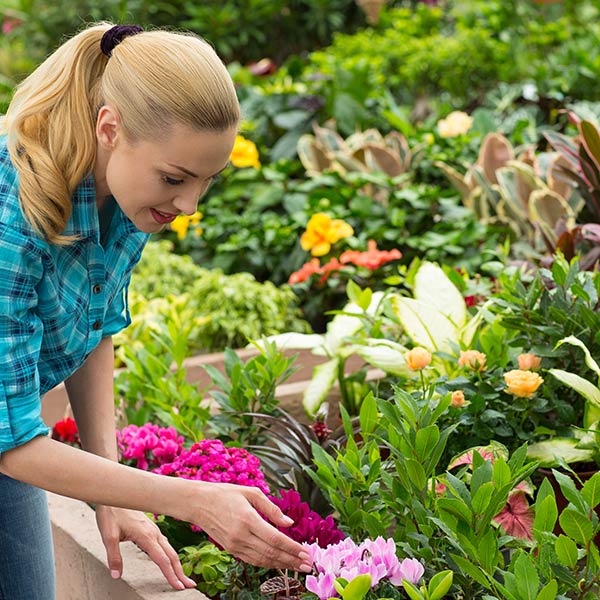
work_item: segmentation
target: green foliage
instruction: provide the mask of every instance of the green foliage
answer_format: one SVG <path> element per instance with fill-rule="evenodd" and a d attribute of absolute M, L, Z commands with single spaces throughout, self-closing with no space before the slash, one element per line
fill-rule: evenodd
<path fill-rule="evenodd" d="M 203 439 L 206 425 L 210 415 L 208 403 L 203 400 L 203 396 L 196 386 L 187 382 L 186 369 L 182 364 L 187 355 L 186 330 L 170 322 L 162 336 L 153 333 L 141 348 L 125 347 L 122 356 L 127 369 L 118 374 L 115 380 L 115 397 L 117 404 L 117 411 L 123 422 L 140 426 L 148 422 L 152 422 L 165 427 L 173 426 L 188 439 L 196 441 Z"/>
<path fill-rule="evenodd" d="M 182 565 L 185 574 L 198 582 L 197 588 L 211 598 L 228 589 L 228 583 L 224 580 L 236 561 L 234 557 L 226 551 L 218 549 L 215 545 L 209 542 L 205 542 L 194 546 L 188 546 L 181 549 L 179 555 Z"/>
<path fill-rule="evenodd" d="M 233 441 L 243 447 L 264 441 L 264 434 L 259 425 L 255 423 L 253 413 L 274 414 L 279 402 L 275 396 L 276 387 L 287 380 L 295 370 L 292 365 L 296 357 L 289 358 L 278 352 L 274 344 L 266 342 L 259 347 L 259 354 L 249 359 L 244 363 L 232 349 L 225 349 L 225 375 L 209 364 L 204 366 L 216 388 L 210 392 L 211 397 L 215 400 L 220 410 L 210 421 L 210 428 L 223 441 Z"/>
<path fill-rule="evenodd" d="M 300 319 L 296 298 L 288 286 L 277 288 L 271 282 L 259 283 L 248 273 L 226 275 L 218 269 L 212 270 L 200 268 L 187 257 L 172 254 L 170 242 L 163 241 L 159 244 L 150 242 L 146 247 L 141 260 L 134 272 L 130 286 L 132 325 L 116 337 L 116 344 L 122 347 L 142 348 L 155 332 L 159 334 L 175 324 L 179 327 L 186 327 L 188 353 L 221 350 L 226 347 L 244 347 L 249 339 L 254 339 L 284 331 L 309 331 L 307 323 Z M 122 359 L 122 349 L 117 354 Z"/>

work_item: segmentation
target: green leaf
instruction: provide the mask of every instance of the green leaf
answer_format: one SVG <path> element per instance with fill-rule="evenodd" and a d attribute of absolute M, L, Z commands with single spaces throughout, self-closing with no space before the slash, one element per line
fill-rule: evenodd
<path fill-rule="evenodd" d="M 413 299 L 393 295 L 390 300 L 390 305 L 395 315 L 414 344 L 423 347 L 432 352 L 441 350 L 451 352 L 451 343 L 458 344 L 458 330 L 445 315 L 432 306 Z"/>
<path fill-rule="evenodd" d="M 379 415 L 376 401 L 371 390 L 363 400 L 361 405 L 359 418 L 361 431 L 363 438 L 374 431 L 375 431 L 379 421 Z"/>
<path fill-rule="evenodd" d="M 309 416 L 314 417 L 321 405 L 324 401 L 335 382 L 338 374 L 339 359 L 335 358 L 315 367 L 313 371 L 313 376 L 309 384 L 305 390 L 303 398 L 303 405 L 305 410 Z"/>
<path fill-rule="evenodd" d="M 595 407 L 600 408 L 600 389 L 587 380 L 576 374 L 559 369 L 549 369 L 548 372 L 560 381 L 573 389 L 585 398 L 588 402 L 592 403 Z"/>
<path fill-rule="evenodd" d="M 427 477 L 423 468 L 421 464 L 417 460 L 411 459 L 406 459 L 406 468 L 413 483 L 416 488 L 420 490 L 424 489 L 427 483 Z"/>
<path fill-rule="evenodd" d="M 493 482 L 487 482 L 480 486 L 476 493 L 472 496 L 472 509 L 475 514 L 480 515 L 485 511 L 488 506 L 493 493 L 496 487 Z"/>
<path fill-rule="evenodd" d="M 450 570 L 446 570 L 435 574 L 431 579 L 428 586 L 428 594 L 429 596 L 428 600 L 441 600 L 451 587 L 453 580 L 453 572 Z"/>
<path fill-rule="evenodd" d="M 411 600 L 425 600 L 425 597 L 416 586 L 405 579 L 402 580 L 402 585 L 407 594 Z"/>
<path fill-rule="evenodd" d="M 492 528 L 489 528 L 486 534 L 482 538 L 479 544 L 478 550 L 480 562 L 481 562 L 484 569 L 489 573 L 493 573 L 498 560 L 498 538 L 496 530 Z"/>
<path fill-rule="evenodd" d="M 558 585 L 557 581 L 553 579 L 548 582 L 540 591 L 537 596 L 536 600 L 555 600 L 558 594 Z"/>
<path fill-rule="evenodd" d="M 547 496 L 540 501 L 537 501 L 535 507 L 535 515 L 533 527 L 534 532 L 552 532 L 556 523 L 558 516 L 558 511 L 555 498 L 552 496 Z"/>
<path fill-rule="evenodd" d="M 581 491 L 583 497 L 592 510 L 593 509 L 600 504 L 600 473 L 596 472 L 590 479 L 585 482 Z"/>
<path fill-rule="evenodd" d="M 441 313 L 446 316 L 455 327 L 459 328 L 463 326 L 467 319 L 467 311 L 465 301 L 461 293 L 444 272 L 441 268 L 430 262 L 423 262 L 415 275 L 414 290 L 414 298 L 419 301 L 435 308 Z"/>
<path fill-rule="evenodd" d="M 575 509 L 567 507 L 560 515 L 559 520 L 560 525 L 565 534 L 580 544 L 585 546 L 592 539 L 594 532 L 592 524 L 588 517 Z"/>
<path fill-rule="evenodd" d="M 527 450 L 527 455 L 530 460 L 539 461 L 541 467 L 555 467 L 559 465 L 558 458 L 562 458 L 568 464 L 576 462 L 588 462 L 593 460 L 593 451 L 589 449 L 576 448 L 580 441 L 574 438 L 555 438 L 530 445 Z"/>
<path fill-rule="evenodd" d="M 564 338 L 563 338 L 556 344 L 556 348 L 557 348 L 564 343 L 567 343 L 578 347 L 582 349 L 584 353 L 585 357 L 585 361 L 588 367 L 594 371 L 600 379 L 600 367 L 592 357 L 591 354 L 585 344 L 575 336 L 569 336 Z"/>
<path fill-rule="evenodd" d="M 362 290 L 360 286 L 355 282 L 351 278 L 347 284 L 346 289 L 346 293 L 350 301 L 354 303 L 358 304 L 358 299 L 361 294 Z"/>
<path fill-rule="evenodd" d="M 417 431 L 415 442 L 415 447 L 417 458 L 418 460 L 423 461 L 428 457 L 437 444 L 440 438 L 439 428 L 435 425 L 431 425 Z"/>
<path fill-rule="evenodd" d="M 516 559 L 514 565 L 514 572 L 516 579 L 516 583 L 520 596 L 524 600 L 535 600 L 539 586 L 539 578 L 537 570 L 534 565 L 533 561 L 525 553 L 521 553 Z"/>
<path fill-rule="evenodd" d="M 451 553 L 452 558 L 463 572 L 485 588 L 485 589 L 492 590 L 489 582 L 484 572 L 477 566 L 468 560 L 461 556 Z"/>
<path fill-rule="evenodd" d="M 573 568 L 576 566 L 578 559 L 578 551 L 576 543 L 572 539 L 562 534 L 556 539 L 554 546 L 556 554 L 558 559 L 561 564 L 569 568 Z"/>
<path fill-rule="evenodd" d="M 340 593 L 343 599 L 344 600 L 362 600 L 371 588 L 371 576 L 368 574 L 360 574 L 350 581 Z"/>

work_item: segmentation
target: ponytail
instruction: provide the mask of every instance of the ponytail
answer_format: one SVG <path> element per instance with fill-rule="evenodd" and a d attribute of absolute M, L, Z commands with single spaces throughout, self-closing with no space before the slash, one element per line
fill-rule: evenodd
<path fill-rule="evenodd" d="M 67 41 L 18 86 L 5 117 L 4 128 L 8 136 L 8 147 L 11 158 L 19 174 L 20 203 L 25 217 L 50 243 L 67 244 L 74 240 L 61 235 L 71 215 L 71 196 L 76 187 L 93 168 L 96 154 L 95 118 L 99 102 L 99 83 L 108 59 L 100 50 L 100 40 L 110 24 L 102 24 L 85 30 Z"/>

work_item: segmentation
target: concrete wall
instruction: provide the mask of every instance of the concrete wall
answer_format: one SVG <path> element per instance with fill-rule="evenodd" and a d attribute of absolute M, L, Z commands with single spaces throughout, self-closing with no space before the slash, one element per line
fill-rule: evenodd
<path fill-rule="evenodd" d="M 207 600 L 206 596 L 197 590 L 176 591 L 171 588 L 157 566 L 141 551 L 133 544 L 129 542 L 121 543 L 121 549 L 124 567 L 123 576 L 120 580 L 113 580 L 106 565 L 106 553 L 96 526 L 94 512 L 87 504 L 79 501 L 48 493 L 54 542 L 57 579 L 57 600 Z"/>

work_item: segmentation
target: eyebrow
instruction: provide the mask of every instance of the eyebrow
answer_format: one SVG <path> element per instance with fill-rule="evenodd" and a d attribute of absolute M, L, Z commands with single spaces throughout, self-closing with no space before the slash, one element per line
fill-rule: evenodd
<path fill-rule="evenodd" d="M 189 170 L 182 166 L 170 163 L 166 163 L 170 166 L 180 170 L 181 171 L 195 178 L 198 178 L 198 175 Z M 211 177 L 215 177 L 225 170 L 230 163 L 228 162 L 225 166 L 216 173 L 211 176 Z"/>

